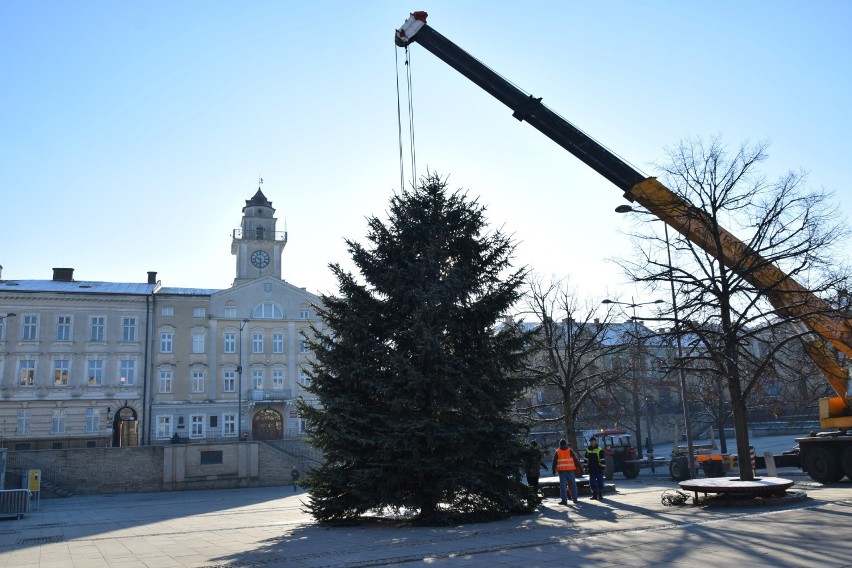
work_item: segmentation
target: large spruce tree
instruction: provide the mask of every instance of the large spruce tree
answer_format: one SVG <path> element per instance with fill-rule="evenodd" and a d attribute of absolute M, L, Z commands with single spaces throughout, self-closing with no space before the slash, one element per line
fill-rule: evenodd
<path fill-rule="evenodd" d="M 360 279 L 335 264 L 330 265 L 339 282 L 339 296 L 323 296 L 319 314 L 324 325 L 315 327 L 310 342 L 317 362 L 308 371 L 312 381 L 308 390 L 317 397 L 318 405 L 299 404 L 314 445 L 323 451 L 327 462 L 307 474 L 302 481 L 310 493 L 307 509 L 320 523 L 348 522 L 369 514 L 404 513 L 425 524 L 498 518 L 531 510 L 532 496 L 527 486 L 521 483 L 518 472 L 526 451 L 518 436 L 521 426 L 510 418 L 509 409 L 527 384 L 519 373 L 529 338 L 516 326 L 499 325 L 501 316 L 518 300 L 526 271 L 512 268 L 513 241 L 498 230 L 488 230 L 483 207 L 459 191 L 449 192 L 446 181 L 430 173 L 413 189 L 391 198 L 388 223 L 369 217 L 368 247 L 346 240 Z"/>

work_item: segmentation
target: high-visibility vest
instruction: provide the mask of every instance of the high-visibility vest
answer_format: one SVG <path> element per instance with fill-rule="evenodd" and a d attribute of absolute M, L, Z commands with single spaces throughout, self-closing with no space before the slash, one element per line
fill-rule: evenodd
<path fill-rule="evenodd" d="M 575 471 L 577 468 L 570 449 L 557 449 L 556 454 L 557 458 L 556 471 Z"/>

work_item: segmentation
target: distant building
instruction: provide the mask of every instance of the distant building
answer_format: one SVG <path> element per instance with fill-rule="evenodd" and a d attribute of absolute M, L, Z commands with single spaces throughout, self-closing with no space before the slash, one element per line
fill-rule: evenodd
<path fill-rule="evenodd" d="M 75 280 L 73 268 L 54 268 L 52 280 L 0 280 L 0 443 L 11 448 L 30 449 L 84 446 L 157 444 L 180 440 L 228 438 L 277 439 L 300 434 L 305 429 L 293 403 L 303 392 L 310 355 L 303 338 L 316 318 L 317 296 L 281 279 L 281 256 L 288 239 L 286 232 L 277 231 L 273 205 L 259 189 L 250 200 L 246 200 L 240 228 L 233 231 L 231 250 L 236 257 L 236 277 L 231 289 L 165 288 L 150 271 L 144 283 L 95 282 Z"/>

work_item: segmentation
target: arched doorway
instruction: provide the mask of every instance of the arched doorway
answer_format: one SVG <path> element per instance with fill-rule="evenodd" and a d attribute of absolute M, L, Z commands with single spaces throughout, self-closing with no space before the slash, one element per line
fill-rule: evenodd
<path fill-rule="evenodd" d="M 121 447 L 134 446 L 138 445 L 138 417 L 136 411 L 132 407 L 124 406 L 115 412 L 112 425 L 112 447 Z"/>
<path fill-rule="evenodd" d="M 278 440 L 283 439 L 283 418 L 281 413 L 270 408 L 264 408 L 255 413 L 252 419 L 252 429 L 253 439 L 258 440 Z"/>

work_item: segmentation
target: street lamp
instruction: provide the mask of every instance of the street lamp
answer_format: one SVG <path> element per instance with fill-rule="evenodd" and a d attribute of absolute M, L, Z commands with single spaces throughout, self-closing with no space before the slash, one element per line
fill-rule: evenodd
<path fill-rule="evenodd" d="M 681 329 L 676 298 L 669 236 L 667 223 L 663 222 L 665 243 L 666 247 L 672 307 L 677 350 L 680 391 L 682 402 L 688 453 L 688 465 L 691 480 L 696 478 L 695 457 L 687 392 L 685 373 L 683 367 L 683 353 L 681 335 Z M 627 205 L 620 205 L 614 210 L 621 214 L 634 212 L 639 213 L 646 213 Z M 674 440 L 674 447 L 677 447 L 679 440 Z"/>
<path fill-rule="evenodd" d="M 242 361 L 243 346 L 242 333 L 245 326 L 250 320 L 243 319 L 239 328 L 239 347 L 237 371 L 238 375 L 238 440 L 242 441 L 243 437 L 242 426 L 242 376 L 243 372 Z"/>
<path fill-rule="evenodd" d="M 636 315 L 636 308 L 644 306 L 663 303 L 663 300 L 636 303 L 632 296 L 630 303 L 622 302 L 609 299 L 603 299 L 602 304 L 618 305 L 632 308 L 633 315 L 632 319 L 637 340 L 636 351 L 631 363 L 633 388 L 631 393 L 633 406 L 633 410 L 636 420 L 637 451 L 640 459 L 643 457 L 643 443 L 641 434 L 641 407 L 642 401 L 640 400 L 639 389 L 640 380 L 637 374 L 642 374 L 641 355 L 641 338 L 638 328 L 638 318 Z M 637 359 L 639 359 L 640 367 L 639 369 L 640 373 L 637 373 Z"/>

